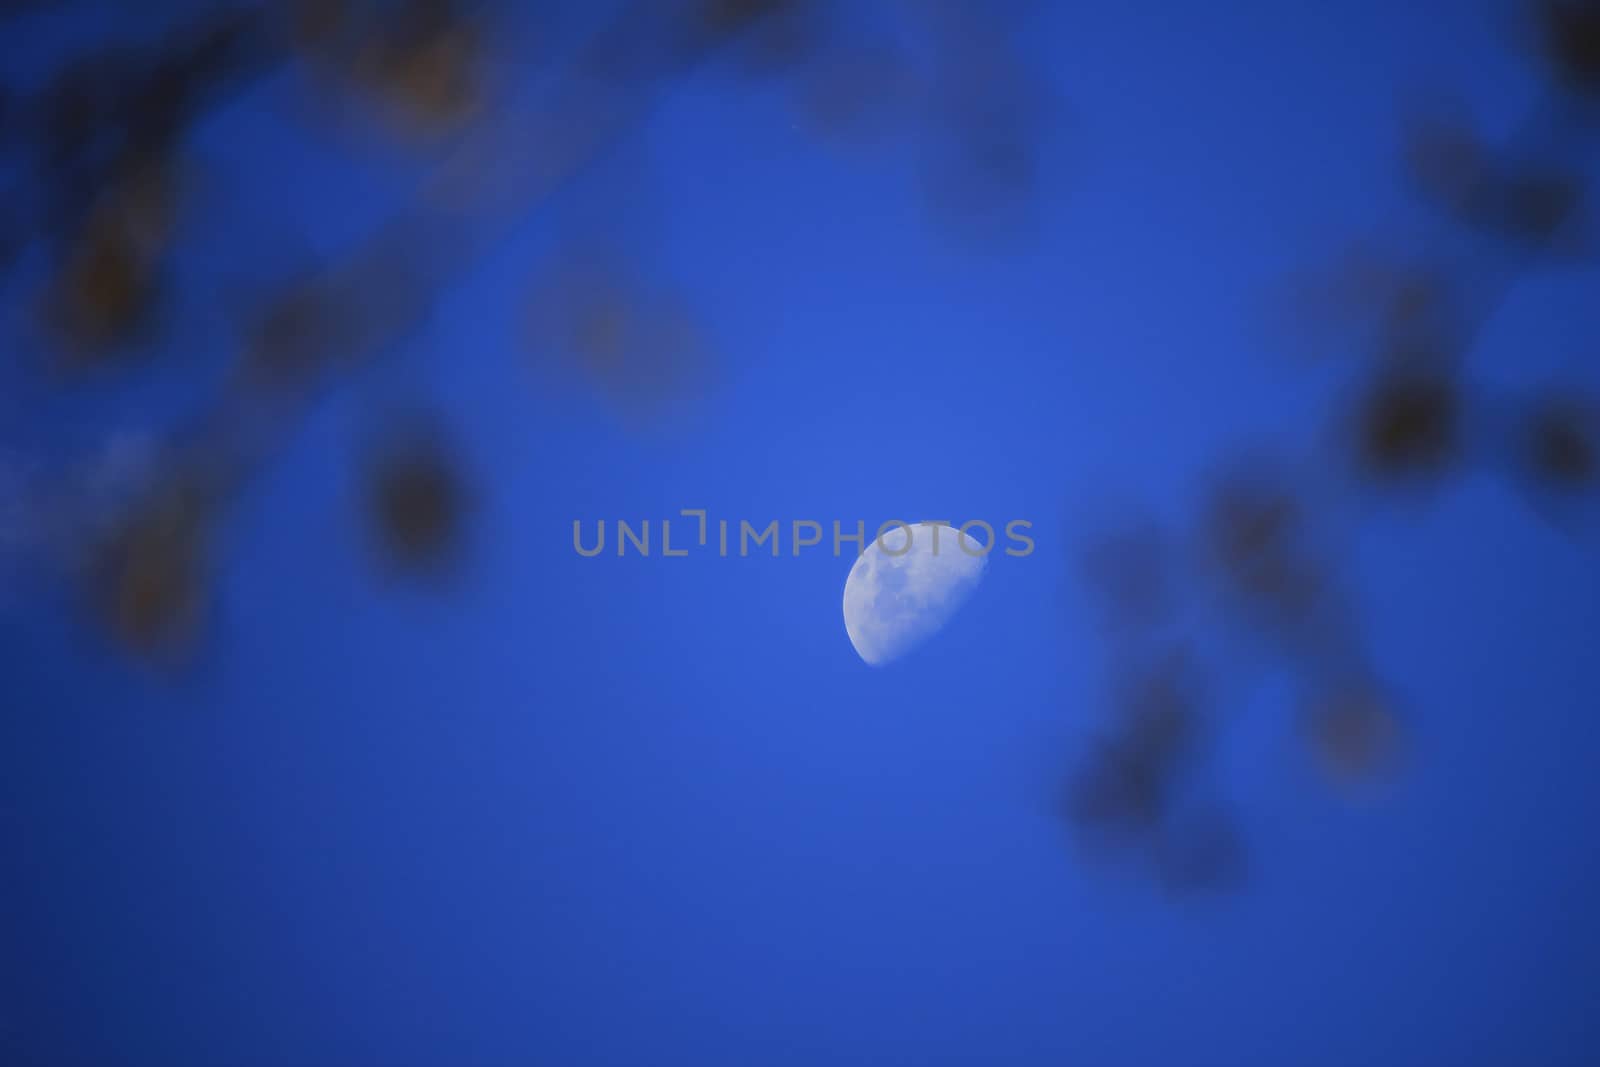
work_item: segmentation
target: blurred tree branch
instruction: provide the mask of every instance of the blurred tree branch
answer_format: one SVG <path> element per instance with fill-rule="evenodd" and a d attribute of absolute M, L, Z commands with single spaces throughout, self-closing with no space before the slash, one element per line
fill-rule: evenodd
<path fill-rule="evenodd" d="M 329 391 L 352 385 L 417 339 L 441 290 L 645 121 L 673 87 L 695 72 L 783 83 L 810 130 L 843 144 L 911 128 L 922 135 L 924 195 L 958 229 L 1000 225 L 1039 195 L 1039 151 L 1052 117 L 1050 93 L 1019 47 L 1009 7 L 970 0 L 927 0 L 885 6 L 925 48 L 861 30 L 860 7 L 837 0 L 630 0 L 589 24 L 534 74 L 496 80 L 496 48 L 510 22 L 551 18 L 554 6 L 448 0 L 255 0 L 180 16 L 148 42 L 99 47 L 64 63 L 39 90 L 0 87 L 0 157 L 19 180 L 0 228 L 0 267 L 15 278 L 42 264 L 43 287 L 24 295 L 41 327 L 37 353 L 71 385 L 127 364 L 170 330 L 178 224 L 188 198 L 184 153 L 197 125 L 249 88 L 291 68 L 315 88 L 319 104 L 399 137 L 416 169 L 404 204 L 350 247 L 255 294 L 200 294 L 203 302 L 243 301 L 226 384 L 184 423 L 163 429 L 160 459 L 109 523 L 50 518 L 48 534 L 86 541 L 81 572 L 92 613 L 134 654 L 179 659 L 205 621 L 208 577 L 223 547 L 218 523 Z M 1357 339 L 1361 381 L 1351 404 L 1335 407 L 1328 484 L 1310 484 L 1295 467 L 1224 460 L 1187 526 L 1138 521 L 1086 547 L 1083 572 L 1102 603 L 1117 679 L 1106 736 L 1064 787 L 1060 812 L 1086 841 L 1136 854 L 1160 882 L 1178 890 L 1235 885 L 1247 867 L 1242 836 L 1204 772 L 1221 717 L 1193 631 L 1201 623 L 1269 635 L 1275 656 L 1303 679 L 1302 735 L 1335 781 L 1363 780 L 1398 764 L 1402 720 L 1365 657 L 1358 619 L 1342 586 L 1344 544 L 1329 536 L 1324 502 L 1436 486 L 1486 457 L 1542 501 L 1594 495 L 1599 419 L 1592 399 L 1560 382 L 1532 397 L 1495 395 L 1466 376 L 1466 355 L 1512 286 L 1537 269 L 1586 265 L 1596 249 L 1588 167 L 1600 97 L 1600 2 L 1535 0 L 1526 6 L 1551 96 L 1514 139 L 1497 147 L 1457 108 L 1411 117 L 1404 156 L 1405 178 L 1453 238 L 1450 248 L 1362 249 L 1337 266 L 1323 293 L 1317 330 Z M 675 291 L 587 249 L 570 249 L 538 274 L 529 300 L 528 341 L 540 351 L 558 351 L 625 412 L 645 415 L 709 374 L 707 329 Z M 365 505 L 378 557 L 399 574 L 439 574 L 460 551 L 481 486 L 462 467 L 447 428 L 425 417 L 381 442 L 365 460 Z M 72 0 L 2 0 L 7 28 L 80 6 Z"/>
<path fill-rule="evenodd" d="M 1443 238 L 1397 252 L 1361 247 L 1338 263 L 1302 314 L 1318 334 L 1334 333 L 1361 354 L 1360 384 L 1346 405 L 1333 405 L 1332 453 L 1307 466 L 1243 464 L 1227 458 L 1188 538 L 1161 533 L 1160 543 L 1192 541 L 1208 547 L 1190 557 L 1220 577 L 1218 610 L 1176 613 L 1216 627 L 1266 633 L 1275 665 L 1300 677 L 1302 736 L 1331 782 L 1359 786 L 1400 766 L 1403 725 L 1388 687 L 1367 662 L 1357 616 L 1341 586 L 1352 533 L 1328 508 L 1364 513 L 1372 493 L 1427 492 L 1476 463 L 1514 479 L 1530 498 L 1590 499 L 1597 491 L 1600 409 L 1577 383 L 1556 382 L 1531 397 L 1494 390 L 1467 377 L 1467 355 L 1515 286 L 1540 270 L 1592 266 L 1596 251 L 1590 168 L 1600 107 L 1600 4 L 1590 0 L 1539 0 L 1525 7 L 1549 85 L 1548 95 L 1510 139 L 1496 148 L 1458 107 L 1409 116 L 1402 162 L 1406 178 L 1427 209 L 1449 224 Z M 1206 748 L 1155 741 L 1201 734 L 1199 724 L 1152 734 L 1149 716 L 1130 715 L 1114 702 L 1105 741 L 1068 776 L 1079 802 L 1067 808 L 1068 821 L 1080 841 L 1101 846 L 1114 829 L 1122 852 L 1151 863 L 1156 877 L 1172 889 L 1189 890 L 1235 884 L 1229 879 L 1170 879 L 1164 857 L 1174 834 L 1193 833 L 1162 798 L 1204 774 Z M 1171 641 L 1170 606 L 1152 613 L 1156 590 L 1209 588 L 1206 582 L 1175 576 L 1173 551 L 1154 552 L 1150 527 L 1139 523 L 1103 534 L 1083 557 L 1090 589 L 1103 599 L 1100 617 L 1120 621 L 1106 632 L 1117 663 Z M 1240 872 L 1238 834 L 1228 830 L 1229 871 Z M 1173 702 L 1198 716 L 1201 704 Z M 1572 531 L 1592 540 L 1593 525 Z"/>
<path fill-rule="evenodd" d="M 212 524 L 256 475 L 267 469 L 318 398 L 415 340 L 440 290 L 645 120 L 675 83 L 722 59 L 736 78 L 788 79 L 800 101 L 817 99 L 809 85 L 832 77 L 824 120 L 849 125 L 884 95 L 903 96 L 925 81 L 901 48 L 863 48 L 854 35 L 856 9 L 830 0 L 628 0 L 581 35 L 554 66 L 497 86 L 489 76 L 499 32 L 516 19 L 546 19 L 553 8 L 466 0 L 257 0 L 179 17 L 150 43 L 101 47 L 65 63 L 39 92 L 5 95 L 6 148 L 28 158 L 29 189 L 43 201 L 42 227 L 8 242 L 11 249 L 44 248 L 50 276 L 37 306 L 57 365 L 83 373 L 123 364 L 163 334 L 183 188 L 180 159 L 194 126 L 244 88 L 289 67 L 307 75 L 327 107 L 375 118 L 420 154 L 413 195 L 369 236 L 326 263 L 295 273 L 269 292 L 244 295 L 236 366 L 220 394 L 166 436 L 165 462 L 110 535 L 95 531 L 87 548 L 96 585 L 143 589 L 139 611 L 102 613 L 133 650 L 149 648 L 163 621 L 188 632 L 204 569 L 174 559 L 216 539 L 187 533 L 162 553 L 131 551 L 180 486 L 201 485 L 206 506 L 186 512 L 185 531 Z M 667 304 L 614 273 L 576 274 L 561 265 L 533 302 L 557 308 L 566 325 L 532 334 L 537 344 L 562 343 L 621 405 L 638 411 L 703 363 L 703 330 L 683 307 Z M 442 467 L 457 461 L 438 428 L 400 454 L 368 467 L 375 484 L 368 498 L 390 563 L 429 568 L 429 545 L 444 553 L 465 495 L 445 487 L 469 480 Z M 983 34 L 985 61 L 965 74 L 961 93 L 930 110 L 931 127 L 949 140 L 945 165 L 996 175 L 1026 172 L 1030 130 L 1007 119 L 1037 104 L 1020 93 L 999 32 Z M 953 24 L 971 30 L 992 21 L 967 2 L 930 2 L 906 8 L 937 38 L 935 54 L 947 71 L 962 71 Z M 12 5 L 18 19 L 85 5 Z M 1003 152 L 992 141 L 1000 128 L 1014 129 Z M 981 116 L 952 106 L 986 99 Z M 240 294 L 205 297 L 236 303 Z"/>

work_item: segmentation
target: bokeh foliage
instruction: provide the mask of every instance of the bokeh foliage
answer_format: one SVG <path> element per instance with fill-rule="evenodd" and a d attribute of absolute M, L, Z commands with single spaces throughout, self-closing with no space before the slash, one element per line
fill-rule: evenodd
<path fill-rule="evenodd" d="M 0 147 L 9 184 L 0 235 L 8 298 L 24 307 L 27 387 L 66 391 L 162 371 L 164 343 L 200 303 L 234 308 L 228 370 L 183 418 L 157 427 L 114 493 L 50 455 L 11 479 L 8 537 L 66 563 L 89 615 L 132 656 L 176 667 L 188 662 L 207 623 L 226 521 L 328 388 L 383 380 L 371 372 L 412 337 L 440 292 L 490 248 L 509 222 L 532 213 L 638 127 L 678 80 L 709 70 L 728 93 L 776 85 L 804 130 L 841 149 L 892 137 L 915 139 L 930 219 L 983 252 L 1028 227 L 1045 139 L 1060 127 L 1061 107 L 1021 41 L 1028 5 L 970 0 L 637 0 L 580 19 L 557 5 L 461 0 L 261 0 L 173 9 L 136 41 L 99 45 L 62 63 L 42 85 L 0 87 Z M 1247 871 L 1246 847 L 1209 765 L 1215 734 L 1228 726 L 1203 636 L 1219 629 L 1251 634 L 1302 681 L 1301 736 L 1330 781 L 1357 785 L 1404 765 L 1405 719 L 1371 664 L 1343 572 L 1352 532 L 1342 519 L 1394 493 L 1425 494 L 1477 467 L 1512 478 L 1532 506 L 1586 538 L 1580 503 L 1596 494 L 1600 408 L 1567 381 L 1513 396 L 1471 380 L 1466 357 L 1506 290 L 1528 272 L 1585 266 L 1596 249 L 1588 164 L 1600 111 L 1600 2 L 1545 0 L 1522 8 L 1523 46 L 1549 75 L 1546 101 L 1508 144 L 1492 144 L 1459 107 L 1406 115 L 1402 173 L 1423 209 L 1465 240 L 1355 244 L 1299 288 L 1292 313 L 1318 350 L 1357 363 L 1355 390 L 1329 397 L 1326 453 L 1309 462 L 1259 447 L 1217 459 L 1214 478 L 1185 522 L 1136 515 L 1080 545 L 1082 587 L 1103 606 L 1110 691 L 1101 744 L 1064 778 L 1059 809 L 1074 839 L 1101 855 L 1126 858 L 1175 890 L 1237 885 Z M 174 291 L 189 201 L 207 194 L 189 159 L 195 131 L 240 94 L 273 81 L 300 87 L 304 138 L 329 138 L 340 152 L 378 152 L 411 177 L 413 191 L 381 226 L 343 248 L 244 291 Z M 719 364 L 708 325 L 678 288 L 637 268 L 622 243 L 576 240 L 531 268 L 524 339 L 534 360 L 553 362 L 639 425 L 714 385 Z M 403 579 L 447 577 L 464 553 L 487 486 L 467 468 L 444 420 L 424 411 L 388 425 L 356 463 L 366 490 L 358 496 L 383 573 Z M 15 0 L 0 5 L 0 32 L 20 33 L 73 3 Z M 284 189 L 285 218 L 306 192 Z"/>

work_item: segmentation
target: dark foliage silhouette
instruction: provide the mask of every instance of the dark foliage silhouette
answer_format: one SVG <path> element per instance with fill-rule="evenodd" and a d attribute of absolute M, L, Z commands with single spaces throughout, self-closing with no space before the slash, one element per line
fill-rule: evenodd
<path fill-rule="evenodd" d="M 84 584 L 92 615 L 133 656 L 180 659 L 206 625 L 211 567 L 228 552 L 222 520 L 291 439 L 323 389 L 368 382 L 362 375 L 413 341 L 438 294 L 521 219 L 636 128 L 675 79 L 710 70 L 733 92 L 758 83 L 782 86 L 804 128 L 846 147 L 906 136 L 921 150 L 920 190 L 934 218 L 959 239 L 1017 232 L 1041 191 L 1041 154 L 1060 112 L 1017 39 L 1022 18 L 1008 5 L 950 1 L 887 7 L 902 33 L 871 36 L 830 0 L 681 0 L 629 3 L 590 21 L 556 18 L 551 5 L 432 0 L 251 2 L 179 17 L 143 43 L 99 47 L 67 62 L 40 88 L 0 87 L 0 153 L 23 175 L 15 211 L 0 219 L 0 266 L 21 279 L 36 260 L 44 280 L 14 288 L 42 329 L 29 351 L 68 384 L 145 365 L 181 309 L 206 301 L 239 308 L 226 386 L 172 432 L 175 456 L 209 455 L 222 474 L 197 474 L 179 460 L 136 487 L 107 532 L 73 535 L 101 505 L 69 499 L 48 535 L 93 544 Z M 1440 252 L 1426 242 L 1355 253 L 1333 270 L 1318 328 L 1355 353 L 1360 388 L 1329 403 L 1331 455 L 1317 457 L 1328 484 L 1225 455 L 1195 514 L 1168 529 L 1139 519 L 1084 548 L 1083 575 L 1100 605 L 1117 677 L 1101 742 L 1061 786 L 1060 816 L 1095 849 L 1133 857 L 1173 891 L 1236 887 L 1247 872 L 1247 842 L 1206 774 L 1213 735 L 1228 723 L 1203 681 L 1215 669 L 1185 639 L 1195 624 L 1258 633 L 1310 690 L 1300 731 L 1333 781 L 1365 781 L 1395 768 L 1404 747 L 1402 719 L 1362 655 L 1358 621 L 1340 584 L 1341 533 L 1324 512 L 1375 491 L 1433 486 L 1487 456 L 1521 483 L 1571 498 L 1596 492 L 1597 408 L 1559 382 L 1534 397 L 1486 396 L 1464 369 L 1475 335 L 1513 281 L 1537 269 L 1583 262 L 1592 249 L 1586 188 L 1600 87 L 1600 3 L 1547 0 L 1526 7 L 1551 97 L 1512 144 L 1491 145 L 1467 116 L 1447 108 L 1409 121 L 1402 169 L 1422 204 L 1471 250 Z M 314 88 L 309 138 L 348 122 L 399 143 L 416 191 L 376 230 L 254 292 L 175 293 L 173 265 L 188 196 L 184 151 L 197 126 L 239 92 L 287 71 Z M 607 398 L 625 417 L 645 422 L 703 392 L 717 375 L 715 339 L 679 290 L 612 251 L 568 246 L 534 267 L 525 329 L 532 354 Z M 382 567 L 401 576 L 444 573 L 465 551 L 481 485 L 449 442 L 448 427 L 401 425 L 363 459 L 360 504 Z M 550 40 L 533 93 L 497 81 L 497 41 L 519 35 Z M 18 25 L 53 5 L 10 0 L 0 17 Z M 1508 410 L 1513 431 L 1502 441 L 1483 423 L 1482 411 Z"/>

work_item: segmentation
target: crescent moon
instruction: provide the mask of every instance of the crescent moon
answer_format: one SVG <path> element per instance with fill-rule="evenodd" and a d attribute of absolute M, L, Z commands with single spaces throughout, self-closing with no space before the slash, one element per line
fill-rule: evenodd
<path fill-rule="evenodd" d="M 983 543 L 969 537 L 963 549 L 959 531 L 946 525 L 924 522 L 913 525 L 895 526 L 883 532 L 856 560 L 848 575 L 843 594 L 843 612 L 846 630 L 854 649 L 868 665 L 882 665 L 902 655 L 940 630 L 974 591 L 984 571 L 988 558 L 974 547 Z"/>

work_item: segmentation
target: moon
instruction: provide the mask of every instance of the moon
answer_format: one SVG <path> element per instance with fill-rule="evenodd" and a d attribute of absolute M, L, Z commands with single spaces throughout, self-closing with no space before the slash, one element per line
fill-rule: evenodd
<path fill-rule="evenodd" d="M 848 638 L 864 662 L 875 667 L 899 657 L 940 630 L 976 588 L 987 562 L 983 540 L 969 536 L 964 549 L 959 531 L 947 525 L 925 522 L 895 526 L 885 531 L 854 561 L 843 592 L 843 614 Z"/>

